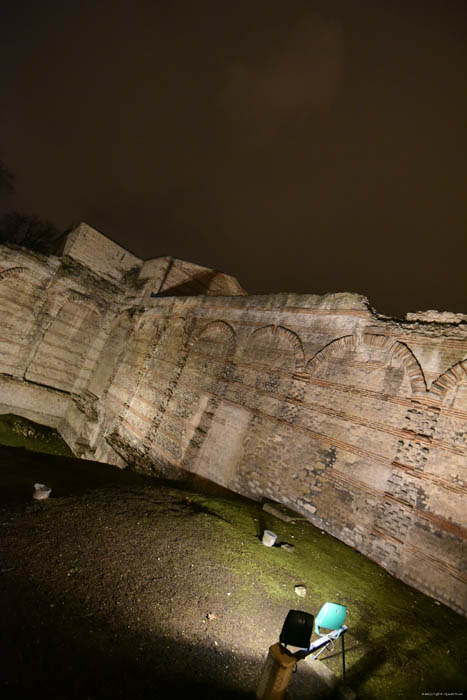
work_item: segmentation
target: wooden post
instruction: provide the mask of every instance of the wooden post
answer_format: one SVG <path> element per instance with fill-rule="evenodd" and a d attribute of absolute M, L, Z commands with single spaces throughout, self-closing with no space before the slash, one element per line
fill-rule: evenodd
<path fill-rule="evenodd" d="M 297 661 L 296 657 L 281 644 L 277 643 L 269 647 L 269 651 L 256 692 L 256 696 L 257 700 L 284 700 L 294 667 Z"/>

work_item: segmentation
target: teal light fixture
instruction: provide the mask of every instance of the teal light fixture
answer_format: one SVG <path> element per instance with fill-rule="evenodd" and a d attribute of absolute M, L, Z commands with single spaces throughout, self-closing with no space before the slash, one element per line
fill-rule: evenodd
<path fill-rule="evenodd" d="M 317 658 L 325 649 L 332 649 L 335 641 L 341 636 L 342 644 L 343 681 L 345 685 L 345 660 L 344 635 L 348 628 L 344 623 L 346 618 L 347 608 L 339 604 L 327 602 L 321 608 L 316 618 L 310 613 L 298 610 L 290 610 L 284 622 L 278 643 L 273 644 L 270 648 L 256 692 L 256 700 L 278 700 L 285 697 L 292 673 L 298 662 L 309 656 L 312 660 Z M 315 641 L 310 643 L 313 625 L 318 637 Z M 287 649 L 287 645 L 299 647 L 298 651 L 292 652 Z"/>
<path fill-rule="evenodd" d="M 313 659 L 317 658 L 328 646 L 332 646 L 334 641 L 341 637 L 342 647 L 342 656 L 343 682 L 345 685 L 345 657 L 344 634 L 348 628 L 344 623 L 346 618 L 347 610 L 345 606 L 336 603 L 326 602 L 321 608 L 315 619 L 315 632 L 320 636 L 323 641 L 328 640 L 325 645 L 319 644 L 320 640 L 311 644 L 310 649 L 311 653 L 319 648 L 320 650 L 317 654 L 311 657 Z M 322 633 L 321 629 L 328 630 Z"/>
<path fill-rule="evenodd" d="M 329 630 L 337 630 L 341 628 L 345 621 L 347 610 L 346 606 L 334 603 L 326 602 L 320 610 L 315 620 L 315 632 L 322 637 L 324 633 L 321 632 L 321 628 Z"/>

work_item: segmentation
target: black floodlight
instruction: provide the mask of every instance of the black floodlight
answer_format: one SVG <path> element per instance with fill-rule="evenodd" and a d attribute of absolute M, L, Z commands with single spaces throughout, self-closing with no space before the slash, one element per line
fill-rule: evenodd
<path fill-rule="evenodd" d="M 305 649 L 309 649 L 311 635 L 313 631 L 314 616 L 306 612 L 297 610 L 290 610 L 284 622 L 280 636 L 280 643 L 286 646 L 288 645 Z"/>

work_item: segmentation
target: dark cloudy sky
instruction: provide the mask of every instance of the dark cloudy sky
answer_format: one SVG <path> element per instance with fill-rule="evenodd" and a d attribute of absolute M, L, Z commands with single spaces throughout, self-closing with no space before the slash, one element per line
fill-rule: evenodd
<path fill-rule="evenodd" d="M 331 0 L 321 1 L 205 0 L 12 0 L 1 5 L 0 156 L 17 177 L 17 192 L 1 200 L 1 210 L 18 209 L 53 220 L 60 228 L 82 219 L 145 259 L 169 254 L 235 274 L 250 293 L 352 291 L 365 294 L 379 311 L 393 315 L 428 308 L 467 312 L 466 244 L 467 4 L 464 0 Z"/>

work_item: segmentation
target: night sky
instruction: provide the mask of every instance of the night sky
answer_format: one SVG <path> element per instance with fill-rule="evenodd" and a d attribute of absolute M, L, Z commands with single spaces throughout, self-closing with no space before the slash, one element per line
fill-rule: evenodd
<path fill-rule="evenodd" d="M 351 291 L 365 294 L 378 311 L 396 316 L 425 308 L 467 312 L 466 254 L 467 72 L 467 3 L 463 0 L 333 0 L 319 1 L 131 0 L 14 0 L 2 4 L 1 32 L 0 157 L 16 176 L 16 194 L 1 196 L 0 212 L 15 209 L 49 219 L 63 229 L 82 219 L 144 259 L 169 254 L 234 274 L 249 293 L 289 292 L 316 293 Z"/>

